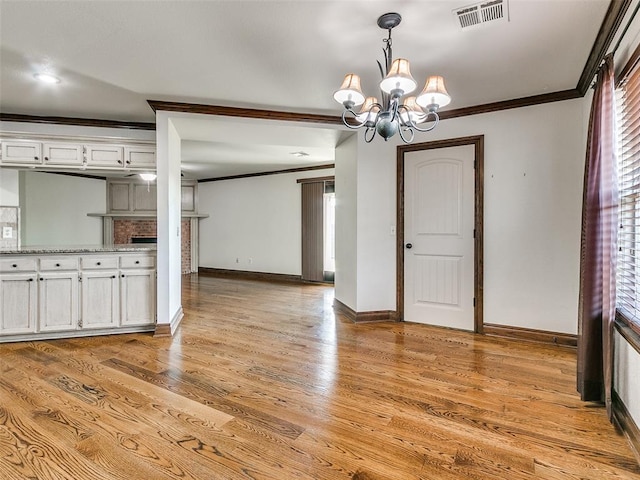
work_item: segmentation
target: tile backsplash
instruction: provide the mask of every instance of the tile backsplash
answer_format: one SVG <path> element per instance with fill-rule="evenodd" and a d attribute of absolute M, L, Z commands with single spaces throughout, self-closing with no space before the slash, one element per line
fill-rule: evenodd
<path fill-rule="evenodd" d="M 14 248 L 19 246 L 19 207 L 6 207 L 0 206 L 0 248 L 4 249 L 9 248 Z"/>

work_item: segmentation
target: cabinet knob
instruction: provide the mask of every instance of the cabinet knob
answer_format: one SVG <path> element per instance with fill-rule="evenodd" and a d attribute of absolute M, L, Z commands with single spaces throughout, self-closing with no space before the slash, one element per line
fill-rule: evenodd
<path fill-rule="evenodd" d="M 42 281 L 45 280 L 41 277 L 40 276 L 39 281 Z"/>
<path fill-rule="evenodd" d="M 16 268 L 19 266 L 16 264 L 12 264 L 12 268 Z"/>
<path fill-rule="evenodd" d="M 28 280 L 29 282 L 33 282 L 34 279 L 33 278 L 29 278 Z"/>
<path fill-rule="evenodd" d="M 101 265 L 101 262 L 97 262 L 96 265 L 99 266 Z"/>
<path fill-rule="evenodd" d="M 49 158 L 48 157 L 44 157 L 44 161 L 49 161 Z"/>
<path fill-rule="evenodd" d="M 55 264 L 56 267 L 60 267 L 60 264 L 58 263 Z"/>
<path fill-rule="evenodd" d="M 137 260 L 136 259 L 135 264 L 139 264 L 140 262 L 141 261 Z"/>
<path fill-rule="evenodd" d="M 122 274 L 121 277 L 124 278 L 125 276 L 125 274 Z"/>
<path fill-rule="evenodd" d="M 132 161 L 128 160 L 127 159 L 126 164 L 131 164 L 131 162 Z"/>
<path fill-rule="evenodd" d="M 116 275 L 112 275 L 111 278 L 114 279 L 116 278 Z"/>
<path fill-rule="evenodd" d="M 34 160 L 39 160 L 39 157 L 38 156 L 34 156 Z"/>
<path fill-rule="evenodd" d="M 121 160 L 117 160 L 118 165 L 119 164 L 122 164 L 122 161 Z"/>

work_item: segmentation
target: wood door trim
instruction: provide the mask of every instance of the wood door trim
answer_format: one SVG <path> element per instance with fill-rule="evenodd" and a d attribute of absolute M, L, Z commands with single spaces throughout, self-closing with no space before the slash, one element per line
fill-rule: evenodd
<path fill-rule="evenodd" d="M 474 294 L 475 298 L 474 313 L 474 332 L 483 334 L 483 246 L 484 152 L 484 135 L 479 135 L 397 146 L 397 199 L 396 231 L 397 235 L 396 254 L 396 308 L 398 321 L 404 321 L 404 218 L 405 210 L 404 201 L 405 187 L 404 183 L 405 163 L 405 154 L 411 152 L 469 145 L 474 145 L 474 226 L 475 230 L 474 249 Z"/>

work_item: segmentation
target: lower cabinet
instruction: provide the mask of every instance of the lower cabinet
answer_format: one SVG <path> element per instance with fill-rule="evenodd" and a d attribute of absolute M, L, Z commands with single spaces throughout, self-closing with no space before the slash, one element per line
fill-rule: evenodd
<path fill-rule="evenodd" d="M 78 294 L 79 290 L 78 271 L 73 272 L 64 272 L 40 273 L 38 284 L 38 306 L 39 330 L 43 332 L 67 330 L 75 330 L 78 326 Z"/>
<path fill-rule="evenodd" d="M 120 301 L 118 275 L 118 271 L 101 271 L 97 272 L 91 271 L 82 273 L 81 292 L 81 328 L 85 329 L 100 328 L 112 328 L 118 326 L 120 317 L 119 306 Z"/>
<path fill-rule="evenodd" d="M 9 273 L 0 275 L 0 335 L 5 334 L 24 334 L 36 332 L 37 318 L 37 290 L 36 271 L 29 273 Z"/>
<path fill-rule="evenodd" d="M 125 326 L 141 325 L 155 322 L 155 270 L 122 270 L 120 281 L 121 307 L 121 324 Z"/>
<path fill-rule="evenodd" d="M 70 255 L 42 256 L 26 255 L 0 258 L 0 342 L 98 334 L 118 333 L 118 331 L 145 331 L 154 328 L 156 313 L 156 284 L 155 253 L 120 252 L 106 253 L 101 251 L 100 255 Z"/>

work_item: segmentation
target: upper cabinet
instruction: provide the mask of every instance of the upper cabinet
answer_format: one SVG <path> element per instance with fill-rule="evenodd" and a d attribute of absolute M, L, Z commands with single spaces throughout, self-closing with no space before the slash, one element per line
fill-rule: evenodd
<path fill-rule="evenodd" d="M 157 210 L 157 189 L 155 183 L 148 183 L 142 180 L 136 175 L 129 178 L 111 178 L 107 180 L 107 214 L 114 214 L 126 216 L 131 214 L 138 215 L 152 214 L 155 215 Z M 185 214 L 197 214 L 197 181 L 193 180 L 183 179 L 181 187 L 181 211 Z"/>
<path fill-rule="evenodd" d="M 0 166 L 28 166 L 34 168 L 75 168 L 103 170 L 147 170 L 154 171 L 156 167 L 156 151 L 154 143 L 139 141 L 123 141 L 119 143 L 115 143 L 98 139 L 85 139 L 63 138 L 8 138 L 4 135 L 1 141 L 1 149 Z"/>
<path fill-rule="evenodd" d="M 156 166 L 156 151 L 155 146 L 149 146 L 140 145 L 136 146 L 124 146 L 124 152 L 125 166 L 129 168 L 133 168 L 150 169 L 155 170 Z"/>
<path fill-rule="evenodd" d="M 82 167 L 84 158 L 84 150 L 83 145 L 62 143 L 42 143 L 43 153 L 43 165 L 70 166 Z"/>
<path fill-rule="evenodd" d="M 28 165 L 42 165 L 42 145 L 40 142 L 28 141 L 10 141 L 2 140 L 1 157 L 0 161 L 4 164 L 8 164 L 21 166 Z"/>
<path fill-rule="evenodd" d="M 119 145 L 99 144 L 90 144 L 86 146 L 86 157 L 87 167 L 123 168 L 124 164 L 124 158 L 123 147 Z"/>

